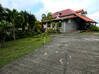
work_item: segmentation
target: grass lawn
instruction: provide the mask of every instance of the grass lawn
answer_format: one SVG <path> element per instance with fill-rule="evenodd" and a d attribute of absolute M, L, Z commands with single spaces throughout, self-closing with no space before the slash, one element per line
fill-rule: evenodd
<path fill-rule="evenodd" d="M 6 42 L 5 44 L 6 48 L 0 48 L 0 67 L 2 67 L 6 64 L 7 64 L 12 61 L 26 54 L 27 54 L 32 51 L 36 49 L 37 48 L 39 48 L 43 45 L 44 39 L 40 37 L 35 38 L 37 37 L 34 38 L 32 37 L 28 38 L 25 38 L 13 41 Z M 46 42 L 48 42 L 52 39 L 49 37 L 48 37 L 46 38 Z"/>

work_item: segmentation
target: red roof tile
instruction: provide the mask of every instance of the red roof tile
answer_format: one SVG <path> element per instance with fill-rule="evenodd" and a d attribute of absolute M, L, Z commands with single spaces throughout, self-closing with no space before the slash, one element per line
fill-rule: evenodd
<path fill-rule="evenodd" d="M 91 22 L 95 23 L 97 22 L 85 16 L 78 14 L 78 13 L 82 11 L 86 14 L 87 12 L 81 9 L 81 10 L 74 11 L 70 9 L 65 9 L 67 10 L 60 11 L 52 14 L 52 17 L 55 18 L 56 18 L 56 14 L 59 13 L 61 13 L 60 17 L 65 17 L 66 15 L 66 18 L 68 14 L 69 15 L 71 16 L 72 14 L 75 15 L 80 18 L 87 22 Z M 69 16 L 68 15 L 68 17 L 69 17 Z M 75 17 L 74 16 L 74 18 L 75 18 Z"/>
<path fill-rule="evenodd" d="M 87 22 L 91 22 L 95 23 L 97 22 L 91 19 L 86 16 L 83 16 L 77 13 L 74 14 Z"/>
<path fill-rule="evenodd" d="M 71 9 L 65 9 L 67 10 L 60 11 L 52 14 L 52 17 L 55 18 L 56 18 L 56 14 L 59 13 L 61 13 L 60 17 L 73 14 L 74 12 L 73 13 Z"/>
<path fill-rule="evenodd" d="M 85 11 L 82 9 L 81 9 L 74 12 L 79 13 L 81 12 L 85 14 L 87 14 L 87 11 Z"/>

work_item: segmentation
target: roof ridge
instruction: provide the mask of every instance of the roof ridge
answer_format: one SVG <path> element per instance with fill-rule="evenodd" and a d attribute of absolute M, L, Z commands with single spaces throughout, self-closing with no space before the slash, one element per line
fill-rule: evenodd
<path fill-rule="evenodd" d="M 66 9 L 62 10 L 52 13 L 53 14 L 58 13 L 56 12 L 60 12 L 68 10 L 73 10 L 71 9 Z"/>

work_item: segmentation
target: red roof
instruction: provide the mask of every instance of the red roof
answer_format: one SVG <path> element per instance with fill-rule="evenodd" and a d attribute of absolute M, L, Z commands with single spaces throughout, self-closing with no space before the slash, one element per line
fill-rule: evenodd
<path fill-rule="evenodd" d="M 87 14 L 87 11 L 84 11 L 83 9 L 75 11 L 74 11 L 70 9 L 65 9 L 67 10 L 63 10 L 58 12 L 53 13 L 52 16 L 54 18 L 56 18 L 57 13 L 61 14 L 60 15 L 59 17 L 66 17 L 70 15 L 70 16 L 73 15 L 74 15 L 82 19 L 87 22 L 91 22 L 95 23 L 97 22 L 91 19 L 86 16 L 84 16 L 78 13 L 81 12 L 85 14 Z M 75 18 L 75 17 L 74 16 L 74 18 Z"/>
<path fill-rule="evenodd" d="M 58 12 L 53 13 L 52 16 L 54 18 L 56 18 L 56 14 L 59 13 L 61 13 L 60 17 L 73 14 L 74 12 L 73 13 L 71 9 L 65 9 L 67 10 L 63 10 Z"/>
<path fill-rule="evenodd" d="M 81 9 L 74 12 L 79 13 L 81 12 L 85 14 L 87 14 L 87 11 L 85 11 L 82 9 Z"/>
<path fill-rule="evenodd" d="M 83 16 L 77 13 L 74 14 L 87 22 L 91 22 L 95 23 L 97 22 L 91 19 L 86 16 Z"/>

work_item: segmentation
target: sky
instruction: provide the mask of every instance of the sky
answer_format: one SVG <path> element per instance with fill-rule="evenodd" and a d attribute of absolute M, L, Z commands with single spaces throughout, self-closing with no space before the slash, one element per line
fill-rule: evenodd
<path fill-rule="evenodd" d="M 27 10 L 29 13 L 33 13 L 37 18 L 39 20 L 41 20 L 41 16 L 43 13 L 47 14 L 49 12 L 55 13 L 54 12 L 66 9 L 70 9 L 77 10 L 82 9 L 86 10 L 88 14 L 86 15 L 89 17 L 97 21 L 98 23 L 99 21 L 99 0 L 0 0 L 0 4 L 2 4 L 2 6 L 8 8 L 12 9 L 14 8 L 18 10 L 19 11 L 23 10 Z M 99 27 L 99 24 L 97 24 L 98 25 Z"/>

